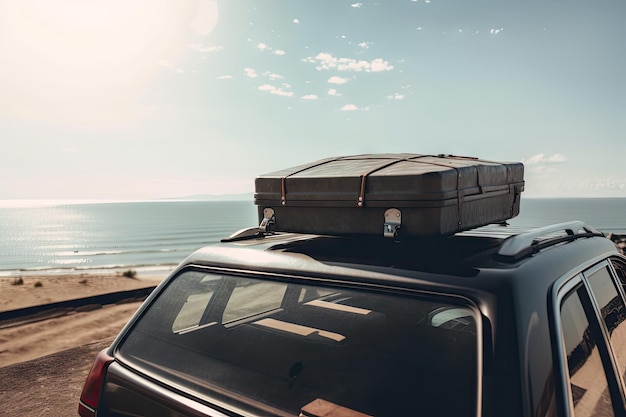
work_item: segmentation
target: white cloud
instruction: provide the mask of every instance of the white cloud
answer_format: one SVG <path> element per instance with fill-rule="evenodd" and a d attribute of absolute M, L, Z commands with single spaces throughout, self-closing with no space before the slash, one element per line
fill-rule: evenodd
<path fill-rule="evenodd" d="M 397 93 L 395 93 L 391 95 L 386 96 L 387 100 L 402 100 L 404 99 L 404 95 Z"/>
<path fill-rule="evenodd" d="M 258 76 L 255 69 L 249 68 L 245 68 L 244 71 L 245 75 L 249 78 L 257 78 Z"/>
<path fill-rule="evenodd" d="M 284 76 L 280 75 L 281 74 L 272 73 L 268 71 L 267 71 L 263 73 L 263 76 L 270 79 L 270 80 L 283 79 L 284 79 Z"/>
<path fill-rule="evenodd" d="M 263 52 L 268 52 L 281 56 L 286 55 L 286 51 L 284 50 L 279 49 L 275 49 L 266 44 L 262 42 L 258 42 L 255 47 L 260 51 Z M 252 42 L 252 39 L 248 39 L 249 42 Z"/>
<path fill-rule="evenodd" d="M 421 27 L 417 27 L 416 30 L 419 31 L 423 30 L 424 29 L 420 26 Z"/>
<path fill-rule="evenodd" d="M 178 73 L 183 73 L 186 72 L 182 69 L 174 66 L 170 61 L 166 60 L 161 60 L 160 62 L 159 60 L 159 65 L 170 69 Z"/>
<path fill-rule="evenodd" d="M 501 33 L 499 32 L 503 31 L 503 28 L 495 28 L 490 30 L 490 33 L 495 35 L 496 34 Z"/>
<path fill-rule="evenodd" d="M 552 167 L 559 165 L 554 165 L 550 166 L 546 166 L 544 170 L 535 170 L 536 166 L 531 166 L 525 178 L 526 183 L 525 194 L 529 197 L 578 197 L 582 196 L 589 197 L 610 197 L 623 196 L 626 191 L 626 180 L 619 176 L 608 176 L 588 177 L 594 175 L 594 173 L 588 172 L 578 172 L 576 168 L 572 167 L 574 172 L 565 173 Z"/>
<path fill-rule="evenodd" d="M 551 156 L 546 156 L 543 152 L 532 156 L 527 159 L 522 159 L 521 161 L 526 166 L 528 173 L 538 174 L 545 178 L 546 175 L 553 175 L 559 173 L 561 170 L 559 166 L 561 164 L 567 162 L 567 158 L 561 154 L 555 154 Z"/>
<path fill-rule="evenodd" d="M 348 78 L 344 78 L 337 76 L 331 76 L 333 77 L 329 78 L 327 82 L 331 84 L 335 84 L 339 85 L 347 83 L 349 80 Z"/>
<path fill-rule="evenodd" d="M 300 23 L 300 20 L 296 18 L 294 18 L 293 21 L 293 23 L 298 24 Z"/>
<path fill-rule="evenodd" d="M 358 46 L 364 49 L 368 49 L 370 45 L 370 43 L 368 42 L 362 42 L 358 44 Z"/>
<path fill-rule="evenodd" d="M 218 52 L 224 49 L 224 47 L 222 46 L 205 46 L 202 44 L 198 43 L 196 44 L 192 44 L 188 45 L 190 49 L 192 49 L 198 52 L 206 53 L 217 52 Z"/>
<path fill-rule="evenodd" d="M 590 180 L 584 181 L 582 185 L 587 188 L 594 190 L 607 191 L 621 191 L 626 190 L 626 184 L 623 180 L 605 179 L 599 179 L 595 180 Z"/>
<path fill-rule="evenodd" d="M 360 3 L 355 3 L 351 4 L 351 7 L 354 8 L 361 8 L 363 5 L 363 3 L 358 2 Z"/>
<path fill-rule="evenodd" d="M 564 155 L 560 154 L 555 154 L 550 157 L 546 160 L 550 163 L 558 163 L 567 162 L 567 158 Z"/>
<path fill-rule="evenodd" d="M 371 71 L 374 72 L 378 72 L 387 71 L 393 69 L 393 66 L 389 65 L 390 64 L 386 61 L 382 60 L 381 58 L 378 58 L 371 61 Z"/>
<path fill-rule="evenodd" d="M 293 96 L 293 92 L 285 91 L 279 88 L 273 91 L 271 91 L 271 94 L 279 95 L 280 96 L 291 97 Z"/>
<path fill-rule="evenodd" d="M 234 77 L 231 75 L 221 75 L 223 76 L 218 76 L 217 79 L 220 80 L 231 79 Z"/>
<path fill-rule="evenodd" d="M 317 100 L 318 98 L 318 96 L 313 94 L 309 94 L 311 95 L 307 95 L 300 97 L 304 100 Z"/>
<path fill-rule="evenodd" d="M 307 57 L 302 61 L 318 65 L 316 67 L 317 71 L 326 70 L 351 71 L 358 72 L 364 71 L 367 72 L 379 72 L 392 70 L 394 67 L 381 58 L 377 58 L 371 61 L 362 60 L 358 60 L 350 58 L 340 57 L 335 57 L 329 53 L 323 52 L 314 57 Z"/>
<path fill-rule="evenodd" d="M 341 96 L 341 94 L 337 92 L 337 90 L 333 88 L 330 88 L 328 91 L 328 95 L 335 96 Z"/>
<path fill-rule="evenodd" d="M 282 89 L 268 84 L 265 84 L 258 87 L 258 90 L 268 92 L 271 94 L 276 95 L 287 97 L 292 97 L 294 93 L 290 91 L 286 91 Z"/>
<path fill-rule="evenodd" d="M 344 105 L 341 109 L 340 107 L 340 111 L 355 111 L 360 109 L 355 105 L 353 104 L 346 104 L 348 105 Z"/>
<path fill-rule="evenodd" d="M 559 154 L 555 154 L 551 156 L 546 157 L 544 153 L 540 153 L 532 156 L 527 159 L 522 159 L 522 162 L 526 165 L 556 164 L 566 162 L 568 161 L 565 155 Z"/>

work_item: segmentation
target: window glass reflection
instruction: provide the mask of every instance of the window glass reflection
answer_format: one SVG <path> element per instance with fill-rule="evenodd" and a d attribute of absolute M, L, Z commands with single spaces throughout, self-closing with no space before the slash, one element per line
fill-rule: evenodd
<path fill-rule="evenodd" d="M 561 309 L 562 335 L 566 353 L 570 382 L 571 394 L 573 401 L 575 416 L 614 416 L 607 381 L 598 350 L 597 343 L 590 329 L 589 322 L 579 296 L 577 292 L 574 292 L 565 299 Z"/>
<path fill-rule="evenodd" d="M 603 268 L 588 277 L 588 280 L 610 337 L 610 344 L 615 355 L 618 367 L 622 376 L 626 379 L 626 308 L 622 299 L 619 295 L 616 285 L 612 279 L 608 268 Z"/>

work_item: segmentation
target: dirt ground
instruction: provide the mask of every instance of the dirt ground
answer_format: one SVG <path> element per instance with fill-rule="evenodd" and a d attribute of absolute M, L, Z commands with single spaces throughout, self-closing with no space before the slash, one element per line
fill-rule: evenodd
<path fill-rule="evenodd" d="M 137 309 L 142 302 L 126 302 L 117 304 L 85 306 L 58 316 L 30 322 L 0 326 L 0 417 L 57 417 L 78 416 L 78 402 L 84 382 L 98 352 L 108 346 Z M 0 312 L 91 296 L 154 286 L 164 277 L 140 277 L 136 279 L 125 278 L 119 274 L 97 275 L 76 274 L 50 277 L 24 277 L 21 283 L 16 285 L 13 278 L 0 279 Z"/>
<path fill-rule="evenodd" d="M 0 328 L 0 367 L 32 360 L 42 356 L 116 336 L 140 305 L 140 302 L 115 305 L 100 306 L 90 306 L 94 310 L 79 312 L 73 312 L 67 315 L 6 328 Z"/>
<path fill-rule="evenodd" d="M 140 302 L 101 305 L 97 304 L 84 306 L 71 311 L 64 312 L 62 316 L 37 321 L 21 323 L 17 326 L 0 322 L 0 367 L 26 361 L 67 349 L 115 336 L 122 328 L 139 306 Z M 98 275 L 75 274 L 71 275 L 44 277 L 25 277 L 21 285 L 13 285 L 14 279 L 0 279 L 0 312 L 13 311 L 17 309 L 92 296 L 151 287 L 161 282 L 164 277 L 151 277 L 132 279 L 126 278 L 118 274 Z M 35 282 L 41 282 L 42 286 L 35 286 Z"/>
<path fill-rule="evenodd" d="M 83 384 L 98 352 L 106 347 L 112 342 L 113 338 L 109 338 L 100 341 L 73 348 L 25 362 L 18 363 L 0 368 L 0 417 L 59 417 L 78 416 L 78 402 Z"/>

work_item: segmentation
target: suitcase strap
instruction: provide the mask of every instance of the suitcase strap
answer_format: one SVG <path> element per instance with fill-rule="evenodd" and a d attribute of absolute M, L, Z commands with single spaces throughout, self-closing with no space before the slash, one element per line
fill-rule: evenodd
<path fill-rule="evenodd" d="M 420 159 L 430 157 L 455 159 L 459 160 L 484 161 L 477 158 L 438 154 L 440 155 L 417 155 L 405 158 L 397 158 L 386 162 L 360 175 L 360 186 L 357 201 L 357 207 L 363 207 L 365 203 L 365 194 L 367 179 L 371 174 L 401 162 L 414 162 L 454 169 L 457 173 L 457 193 L 459 226 L 461 226 L 462 213 L 463 209 L 464 192 L 459 187 L 459 173 L 456 167 L 441 163 L 418 161 Z M 345 159 L 350 159 L 353 157 L 338 157 L 326 159 L 315 164 L 307 166 L 282 177 L 281 178 L 281 205 L 285 206 L 287 203 L 287 194 L 286 179 L 289 177 L 305 171 L 312 168 Z M 480 192 L 483 193 L 483 186 L 479 169 L 477 169 L 477 182 Z M 509 175 L 509 168 L 505 164 L 507 171 L 507 178 Z M 485 161 L 489 163 L 500 164 L 499 162 Z"/>
<path fill-rule="evenodd" d="M 413 160 L 429 156 L 430 155 L 420 155 L 407 158 L 399 158 L 383 164 L 364 173 L 360 177 L 360 188 L 358 197 L 357 202 L 357 207 L 363 207 L 364 203 L 365 191 L 367 177 L 373 173 L 393 165 L 401 162 Z"/>
<path fill-rule="evenodd" d="M 423 164 L 439 166 L 453 169 L 457 172 L 457 187 L 459 206 L 461 211 L 463 195 L 463 191 L 459 189 L 459 181 L 458 183 L 459 173 L 456 167 L 445 164 L 433 162 L 428 162 L 418 161 L 418 159 L 430 157 L 447 157 L 440 155 L 418 155 L 407 158 L 399 158 L 383 164 L 364 173 L 360 176 L 361 182 L 359 194 L 357 202 L 357 207 L 362 207 L 364 204 L 365 190 L 367 177 L 373 173 L 398 163 L 406 161 L 413 162 L 423 163 Z M 483 188 L 479 170 L 477 168 L 477 182 L 480 192 L 483 193 Z M 471 158 L 458 158 L 456 159 L 477 160 L 477 158 Z"/>
<path fill-rule="evenodd" d="M 287 191 L 286 186 L 286 179 L 291 176 L 295 175 L 299 173 L 307 170 L 311 168 L 323 165 L 332 162 L 340 160 L 345 159 L 345 157 L 337 157 L 321 161 L 317 164 L 309 165 L 299 170 L 293 172 L 285 176 L 281 177 L 281 205 L 286 205 L 286 195 Z"/>

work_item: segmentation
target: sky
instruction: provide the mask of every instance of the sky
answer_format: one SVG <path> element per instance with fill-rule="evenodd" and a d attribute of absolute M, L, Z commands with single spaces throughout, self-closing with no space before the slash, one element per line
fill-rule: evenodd
<path fill-rule="evenodd" d="M 517 161 L 525 163 L 525 197 L 626 197 L 626 177 L 623 158 L 626 153 L 626 25 L 626 3 L 619 1 L 404 0 L 365 2 L 330 0 L 301 1 L 205 0 L 0 0 L 0 199 L 149 199 L 205 194 L 253 193 L 255 176 L 327 157 L 368 153 L 456 154 L 500 161 Z"/>

